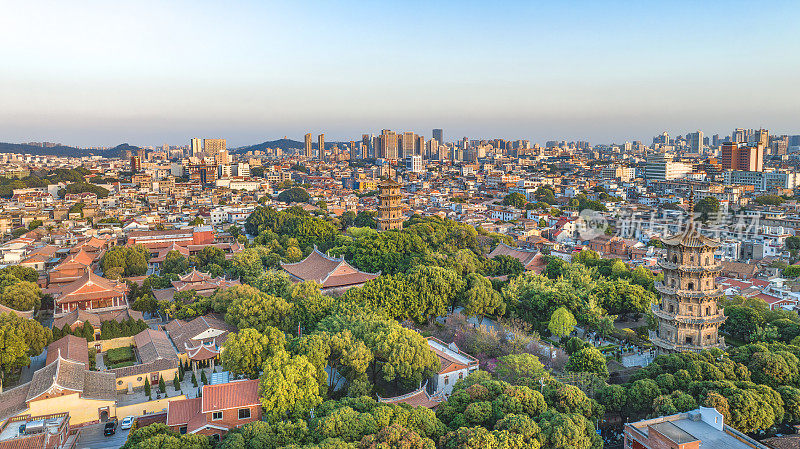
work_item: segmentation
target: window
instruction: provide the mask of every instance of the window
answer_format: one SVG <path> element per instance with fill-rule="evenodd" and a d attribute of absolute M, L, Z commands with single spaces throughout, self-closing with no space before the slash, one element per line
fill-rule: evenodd
<path fill-rule="evenodd" d="M 219 442 L 220 440 L 220 435 L 218 434 L 214 434 L 213 433 L 212 438 L 214 442 Z"/>
<path fill-rule="evenodd" d="M 687 336 L 685 341 L 687 342 L 685 343 L 690 345 L 694 342 L 693 341 L 691 336 Z"/>
<path fill-rule="evenodd" d="M 221 411 L 216 411 L 212 413 L 212 420 L 221 420 L 223 417 L 223 412 Z"/>
<path fill-rule="evenodd" d="M 447 385 L 449 384 L 449 376 L 445 376 L 444 380 L 444 384 Z"/>
<path fill-rule="evenodd" d="M 687 289 L 690 291 L 694 290 L 694 286 L 693 282 L 689 282 L 687 285 Z"/>
<path fill-rule="evenodd" d="M 179 428 L 179 433 L 182 434 L 186 434 L 187 432 L 187 426 L 183 426 Z"/>
<path fill-rule="evenodd" d="M 459 379 L 463 379 L 463 372 L 460 372 L 459 375 Z"/>
<path fill-rule="evenodd" d="M 711 311 L 710 307 L 706 307 L 706 315 L 710 315 L 711 313 Z"/>
<path fill-rule="evenodd" d="M 249 408 L 238 409 L 238 419 L 247 419 L 251 417 L 251 412 Z"/>

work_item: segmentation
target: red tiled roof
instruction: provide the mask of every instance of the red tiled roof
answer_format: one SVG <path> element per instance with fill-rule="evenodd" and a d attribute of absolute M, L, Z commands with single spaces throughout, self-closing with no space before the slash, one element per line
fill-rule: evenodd
<path fill-rule="evenodd" d="M 57 359 L 60 354 L 62 358 L 86 364 L 84 366 L 89 366 L 88 344 L 86 339 L 69 334 L 56 341 L 48 345 L 46 361 L 45 365 L 49 365 Z"/>
<path fill-rule="evenodd" d="M 390 404 L 407 404 L 413 407 L 418 407 L 435 408 L 445 399 L 437 396 L 429 396 L 426 391 L 425 387 L 420 388 L 420 389 L 408 394 L 392 398 L 379 398 L 379 402 Z"/>
<path fill-rule="evenodd" d="M 204 344 L 200 344 L 197 348 L 187 348 L 186 352 L 190 360 L 194 360 L 199 361 L 213 359 L 219 355 L 219 350 L 215 348 L 210 347 Z"/>
<path fill-rule="evenodd" d="M 101 298 L 113 297 L 125 294 L 127 290 L 127 286 L 119 282 L 113 281 L 94 274 L 90 269 L 83 276 L 61 288 L 56 301 L 59 303 L 73 301 Z"/>
<path fill-rule="evenodd" d="M 180 400 L 172 401 L 168 403 L 167 420 L 167 426 L 185 425 L 194 417 L 201 413 L 202 398 L 191 398 Z"/>
<path fill-rule="evenodd" d="M 203 413 L 231 408 L 251 406 L 260 404 L 259 400 L 258 391 L 259 379 L 252 380 L 243 380 L 220 384 L 203 386 L 202 393 L 202 405 L 201 409 Z"/>

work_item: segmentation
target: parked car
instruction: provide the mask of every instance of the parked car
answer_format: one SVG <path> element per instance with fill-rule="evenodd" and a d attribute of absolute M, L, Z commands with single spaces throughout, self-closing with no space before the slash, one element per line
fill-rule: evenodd
<path fill-rule="evenodd" d="M 135 419 L 134 416 L 127 416 L 121 421 L 120 425 L 120 429 L 122 430 L 126 430 L 131 428 Z"/>
<path fill-rule="evenodd" d="M 118 422 L 116 418 L 112 418 L 108 421 L 107 421 L 104 427 L 104 435 L 107 436 L 113 435 L 115 434 Z"/>

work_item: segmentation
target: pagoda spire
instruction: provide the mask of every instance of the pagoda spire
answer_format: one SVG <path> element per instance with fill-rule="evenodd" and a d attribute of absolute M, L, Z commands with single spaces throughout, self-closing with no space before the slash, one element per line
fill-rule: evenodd
<path fill-rule="evenodd" d="M 688 228 L 693 230 L 694 226 L 694 185 L 690 183 L 690 191 L 688 209 Z"/>

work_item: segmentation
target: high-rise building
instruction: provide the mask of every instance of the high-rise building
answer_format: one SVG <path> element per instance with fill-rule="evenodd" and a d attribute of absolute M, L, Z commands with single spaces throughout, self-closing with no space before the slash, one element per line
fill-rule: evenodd
<path fill-rule="evenodd" d="M 712 137 L 712 146 L 714 147 L 718 147 L 720 144 L 720 138 L 719 134 L 714 134 Z"/>
<path fill-rule="evenodd" d="M 763 148 L 767 148 L 769 141 L 769 132 L 764 129 L 759 129 L 753 133 L 753 138 L 752 140 L 754 144 L 759 145 Z"/>
<path fill-rule="evenodd" d="M 209 156 L 216 156 L 221 151 L 226 150 L 226 139 L 203 139 L 203 151 Z"/>
<path fill-rule="evenodd" d="M 367 149 L 367 153 L 362 154 L 362 158 L 365 159 L 369 158 L 369 154 L 368 154 L 371 149 L 372 144 L 372 140 L 369 134 L 363 134 L 362 137 L 362 145 L 366 145 Z"/>
<path fill-rule="evenodd" d="M 698 130 L 697 132 L 691 133 L 687 135 L 690 151 L 694 153 L 700 153 L 703 148 L 703 132 Z"/>
<path fill-rule="evenodd" d="M 389 160 L 398 160 L 398 138 L 396 133 L 387 129 L 381 131 L 380 142 L 380 157 Z"/>
<path fill-rule="evenodd" d="M 715 251 L 722 244 L 718 241 L 704 236 L 696 228 L 691 216 L 693 212 L 693 201 L 690 199 L 690 221 L 684 232 L 662 241 L 666 248 L 666 257 L 659 262 L 664 275 L 664 282 L 657 282 L 655 286 L 661 297 L 660 304 L 651 306 L 658 323 L 656 331 L 650 331 L 650 339 L 660 353 L 668 353 L 684 351 L 700 352 L 702 350 L 714 348 L 725 349 L 724 338 L 718 335 L 719 328 L 726 318 L 718 304 L 724 293 L 716 286 L 715 279 L 721 271 L 721 266 L 715 259 Z"/>
<path fill-rule="evenodd" d="M 764 147 L 759 144 L 752 145 L 742 142 L 730 142 L 722 144 L 722 168 L 728 170 L 755 171 L 763 171 Z"/>
<path fill-rule="evenodd" d="M 360 156 L 359 146 L 357 146 L 357 142 L 353 141 L 350 141 L 349 144 L 350 154 L 350 158 L 351 160 L 355 160 L 359 158 Z"/>
<path fill-rule="evenodd" d="M 428 151 L 427 156 L 428 159 L 433 159 L 440 160 L 439 157 L 438 150 L 439 144 L 436 139 L 430 139 L 427 146 Z"/>
<path fill-rule="evenodd" d="M 137 173 L 141 171 L 141 159 L 138 155 L 136 156 L 132 156 L 131 159 L 131 172 L 133 173 Z"/>
<path fill-rule="evenodd" d="M 416 140 L 415 149 L 415 155 L 419 155 L 424 157 L 426 153 L 426 142 L 424 136 L 420 135 L 418 135 Z"/>
<path fill-rule="evenodd" d="M 198 138 L 192 138 L 190 141 L 190 151 L 189 155 L 194 157 L 198 157 L 202 151 L 201 144 L 201 140 Z"/>
<path fill-rule="evenodd" d="M 379 199 L 378 214 L 378 229 L 382 231 L 393 229 L 402 229 L 402 219 L 400 203 L 401 196 L 400 193 L 401 184 L 391 179 L 387 179 L 379 184 Z"/>
<path fill-rule="evenodd" d="M 402 151 L 399 157 L 405 158 L 406 156 L 415 154 L 416 136 L 414 132 L 404 132 L 402 136 Z"/>
<path fill-rule="evenodd" d="M 218 164 L 229 164 L 230 160 L 230 157 L 227 150 L 221 150 L 214 156 L 215 158 L 215 162 Z"/>
<path fill-rule="evenodd" d="M 732 132 L 731 137 L 731 142 L 734 143 L 743 142 L 747 142 L 747 134 L 745 129 L 741 128 L 737 128 Z"/>
<path fill-rule="evenodd" d="M 432 138 L 436 140 L 439 144 L 443 144 L 445 143 L 443 137 L 443 130 L 441 129 L 433 129 L 432 132 Z"/>
<path fill-rule="evenodd" d="M 305 139 L 304 156 L 309 159 L 313 158 L 312 136 L 311 132 L 307 134 L 305 134 Z"/>
<path fill-rule="evenodd" d="M 318 158 L 320 161 L 324 160 L 325 154 L 325 142 L 324 133 L 318 135 Z"/>

